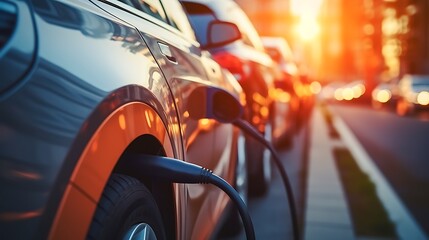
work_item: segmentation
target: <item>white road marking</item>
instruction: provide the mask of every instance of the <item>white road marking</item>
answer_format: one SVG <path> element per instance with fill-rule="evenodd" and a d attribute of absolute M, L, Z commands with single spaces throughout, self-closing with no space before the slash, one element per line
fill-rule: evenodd
<path fill-rule="evenodd" d="M 376 186 L 377 194 L 387 211 L 390 219 L 396 226 L 396 230 L 397 234 L 400 239 L 406 239 L 421 240 L 428 239 L 424 232 L 409 212 L 396 193 L 384 177 L 374 162 L 352 132 L 340 117 L 334 115 L 333 119 L 333 123 L 347 147 L 348 147 L 351 153 L 356 160 L 362 171 L 369 175 L 372 181 Z"/>

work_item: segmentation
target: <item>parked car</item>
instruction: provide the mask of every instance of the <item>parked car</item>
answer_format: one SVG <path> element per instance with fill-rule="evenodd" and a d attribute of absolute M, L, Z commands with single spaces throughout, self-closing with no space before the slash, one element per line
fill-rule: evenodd
<path fill-rule="evenodd" d="M 246 97 L 246 101 L 245 118 L 268 139 L 272 140 L 272 132 L 275 127 L 272 122 L 275 115 L 273 102 L 274 78 L 272 73 L 273 63 L 271 59 L 266 53 L 259 35 L 249 19 L 243 11 L 234 1 L 228 0 L 181 0 L 196 34 L 196 37 L 204 49 L 208 50 L 212 53 L 215 60 L 223 67 L 229 70 L 236 78 L 244 90 Z M 246 137 L 246 155 L 248 160 L 249 186 L 250 193 L 253 195 L 262 195 L 267 191 L 271 178 L 270 152 L 251 137 Z M 218 46 L 212 43 L 208 37 L 208 30 L 211 29 L 211 25 L 218 21 L 229 22 L 238 26 L 242 36 L 242 39 L 224 46 Z M 228 31 L 222 34 L 229 35 Z"/>
<path fill-rule="evenodd" d="M 292 140 L 292 135 L 299 130 L 300 123 L 306 101 L 307 93 L 304 92 L 304 85 L 301 81 L 301 75 L 298 67 L 295 61 L 291 48 L 285 39 L 281 37 L 270 37 L 264 36 L 261 38 L 266 51 L 273 60 L 276 66 L 274 69 L 275 73 L 275 78 L 276 96 L 280 102 L 285 104 L 278 104 L 276 111 L 279 124 L 283 124 L 282 128 L 277 127 L 276 129 L 277 133 L 272 134 L 275 136 L 283 134 L 280 138 L 284 141 L 281 145 L 290 144 Z M 278 113 L 283 112 L 283 115 Z"/>
<path fill-rule="evenodd" d="M 396 112 L 400 115 L 405 115 L 412 114 L 417 111 L 422 110 L 429 110 L 429 75 L 406 75 L 402 77 L 398 84 L 398 99 L 396 107 Z"/>
<path fill-rule="evenodd" d="M 243 173 L 239 171 L 243 161 L 240 131 L 232 125 L 193 117 L 191 106 L 199 102 L 190 96 L 200 88 L 213 87 L 227 90 L 237 98 L 242 97 L 242 87 L 211 58 L 209 53 L 200 49 L 188 20 L 179 2 L 175 0 L 106 1 L 90 1 L 86 0 L 64 1 L 35 0 L 31 1 L 16 0 L 0 2 L 1 29 L 0 48 L 0 233 L 1 239 L 119 239 L 139 228 L 145 227 L 144 237 L 162 239 L 209 239 L 215 230 L 230 201 L 227 195 L 212 185 L 173 184 L 147 176 L 148 169 L 130 168 L 129 153 L 163 156 L 197 164 L 210 169 L 234 186 Z M 219 40 L 226 44 L 239 38 L 239 31 L 231 25 L 219 23 L 211 31 L 216 36 L 225 31 L 237 33 Z"/>

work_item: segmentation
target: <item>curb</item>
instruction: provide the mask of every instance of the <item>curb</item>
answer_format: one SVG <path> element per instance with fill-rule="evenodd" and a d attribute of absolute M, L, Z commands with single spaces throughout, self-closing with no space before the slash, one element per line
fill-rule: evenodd
<path fill-rule="evenodd" d="M 369 155 L 365 150 L 356 137 L 341 118 L 333 113 L 333 125 L 340 135 L 344 143 L 350 151 L 359 166 L 370 178 L 376 187 L 377 195 L 384 206 L 390 219 L 395 225 L 397 234 L 400 239 L 409 239 L 420 240 L 428 239 L 424 232 L 409 212 L 396 193 L 385 178 Z"/>
<path fill-rule="evenodd" d="M 303 239 L 308 240 L 331 239 L 348 239 L 355 240 L 354 231 L 348 206 L 341 184 L 339 175 L 335 165 L 332 147 L 341 144 L 337 141 L 333 141 L 329 135 L 329 131 L 328 126 L 319 107 L 314 107 L 311 121 L 311 132 L 309 140 L 310 144 L 308 164 L 308 174 L 306 188 L 305 223 Z"/>

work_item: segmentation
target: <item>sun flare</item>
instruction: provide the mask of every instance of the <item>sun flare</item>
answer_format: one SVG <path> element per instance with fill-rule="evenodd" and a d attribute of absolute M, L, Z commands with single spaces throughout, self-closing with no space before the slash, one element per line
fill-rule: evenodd
<path fill-rule="evenodd" d="M 315 37 L 319 35 L 320 31 L 320 27 L 318 22 L 316 18 L 312 16 L 301 16 L 299 24 L 297 26 L 297 32 L 301 39 L 305 41 L 309 41 L 315 38 Z"/>

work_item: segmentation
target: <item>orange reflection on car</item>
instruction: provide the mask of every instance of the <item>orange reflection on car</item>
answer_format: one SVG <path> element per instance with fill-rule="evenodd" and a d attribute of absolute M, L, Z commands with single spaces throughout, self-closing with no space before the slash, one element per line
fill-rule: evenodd
<path fill-rule="evenodd" d="M 32 218 L 40 216 L 42 213 L 43 212 L 41 208 L 37 210 L 22 212 L 6 212 L 0 213 L 0 220 L 5 221 L 14 221 Z"/>

